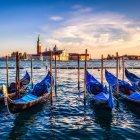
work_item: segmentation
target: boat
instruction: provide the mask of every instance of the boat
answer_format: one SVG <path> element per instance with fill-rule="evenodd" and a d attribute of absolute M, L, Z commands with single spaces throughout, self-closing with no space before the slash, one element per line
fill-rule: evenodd
<path fill-rule="evenodd" d="M 118 97 L 124 101 L 135 105 L 139 105 L 140 107 L 140 92 L 136 91 L 135 87 L 131 85 L 127 82 L 123 80 L 118 79 L 119 93 L 118 92 L 119 96 Z M 105 72 L 105 76 L 108 83 L 112 88 L 113 92 L 114 92 L 114 96 L 116 96 L 116 88 L 117 90 L 116 86 L 116 82 L 117 78 L 111 73 L 106 70 Z"/>
<path fill-rule="evenodd" d="M 132 73 L 125 68 L 125 75 L 127 78 L 131 83 L 133 85 L 139 90 L 140 90 L 140 77 L 139 77 L 133 73 Z"/>
<path fill-rule="evenodd" d="M 10 99 L 7 93 L 7 89 L 5 85 L 3 85 L 3 91 L 5 98 L 6 104 L 8 108 L 8 110 L 12 113 L 17 113 L 34 106 L 38 104 L 42 103 L 49 99 L 51 93 L 50 76 L 50 72 L 48 72 L 47 76 L 39 83 L 37 83 L 31 91 L 30 91 L 24 96 L 18 99 L 14 100 Z M 54 81 L 52 76 L 52 83 L 53 83 L 52 85 L 54 86 Z"/>
<path fill-rule="evenodd" d="M 112 109 L 114 105 L 114 103 L 112 95 L 111 88 L 109 88 L 109 93 L 107 90 L 106 86 L 105 86 L 99 82 L 96 78 L 87 71 L 86 72 L 86 88 L 89 95 L 90 97 L 91 95 L 92 100 L 95 106 L 101 108 L 99 107 L 103 108 L 101 107 L 105 108 Z"/>
<path fill-rule="evenodd" d="M 23 94 L 24 94 L 26 89 L 27 89 L 28 85 L 30 82 L 30 76 L 28 72 L 26 70 L 26 73 L 22 79 L 20 81 L 20 93 Z M 11 85 L 7 87 L 8 94 L 9 98 L 11 98 L 12 99 L 17 97 L 16 88 L 16 84 L 17 83 L 13 82 L 10 84 Z M 0 104 L 4 104 L 4 98 L 2 88 L 0 90 Z"/>

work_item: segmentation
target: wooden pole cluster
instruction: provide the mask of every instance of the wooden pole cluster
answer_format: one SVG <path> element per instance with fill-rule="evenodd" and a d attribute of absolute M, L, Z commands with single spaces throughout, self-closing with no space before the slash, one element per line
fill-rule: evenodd
<path fill-rule="evenodd" d="M 9 77 L 8 64 L 8 56 L 6 56 L 6 74 L 7 84 L 7 88 L 9 85 Z"/>
<path fill-rule="evenodd" d="M 101 55 L 101 82 L 103 85 L 103 55 Z"/>
<path fill-rule="evenodd" d="M 31 57 L 31 85 L 33 89 L 33 64 L 32 55 Z"/>
<path fill-rule="evenodd" d="M 125 67 L 124 62 L 124 57 L 122 55 L 122 79 L 124 80 Z"/>
<path fill-rule="evenodd" d="M 52 50 L 50 53 L 50 84 L 51 88 L 50 86 L 51 90 L 50 95 L 51 93 L 50 100 L 52 106 L 53 104 L 53 98 L 52 85 Z"/>
<path fill-rule="evenodd" d="M 16 92 L 18 96 L 19 99 L 20 96 L 20 63 L 19 52 L 16 52 Z"/>
<path fill-rule="evenodd" d="M 80 56 L 78 54 L 78 91 L 80 91 Z"/>
<path fill-rule="evenodd" d="M 55 56 L 55 96 L 57 96 L 57 64 L 56 53 Z"/>
<path fill-rule="evenodd" d="M 116 89 L 117 96 L 119 93 L 119 89 L 118 76 L 118 71 L 119 67 L 118 62 L 118 51 L 116 54 L 116 85 L 117 91 Z"/>
<path fill-rule="evenodd" d="M 85 61 L 84 74 L 84 105 L 86 105 L 86 78 L 87 64 L 87 48 L 85 51 Z"/>

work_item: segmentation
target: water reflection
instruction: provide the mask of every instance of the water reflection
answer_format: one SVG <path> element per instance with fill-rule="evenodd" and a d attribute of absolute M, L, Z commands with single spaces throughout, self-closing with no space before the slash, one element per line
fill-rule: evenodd
<path fill-rule="evenodd" d="M 136 105 L 132 104 L 129 102 L 122 100 L 122 101 L 131 112 L 135 114 L 139 119 L 140 117 L 140 107 Z"/>
<path fill-rule="evenodd" d="M 111 127 L 112 119 L 113 115 L 112 117 L 112 111 L 104 108 L 98 107 L 97 106 L 95 107 L 92 102 L 91 100 L 90 105 L 93 110 L 93 111 L 95 118 L 95 123 L 99 124 L 102 129 L 103 129 L 105 133 L 104 140 L 108 140 L 111 139 L 111 134 L 110 136 L 111 132 Z"/>
<path fill-rule="evenodd" d="M 16 117 L 13 123 L 14 123 L 14 125 L 11 131 L 10 132 L 8 139 L 14 139 L 12 140 L 19 139 L 22 137 L 26 136 L 26 135 L 28 131 L 29 130 L 33 128 L 33 125 L 36 120 L 35 118 L 37 114 L 40 114 L 38 113 L 42 112 L 43 108 L 48 106 L 48 104 L 38 104 L 38 106 L 32 107 L 28 110 L 26 110 L 20 113 L 15 115 Z"/>

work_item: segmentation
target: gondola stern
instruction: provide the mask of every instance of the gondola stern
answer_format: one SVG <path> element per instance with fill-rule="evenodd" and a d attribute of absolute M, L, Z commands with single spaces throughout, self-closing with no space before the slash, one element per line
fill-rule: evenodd
<path fill-rule="evenodd" d="M 8 90 L 5 84 L 4 86 L 3 84 L 2 88 L 4 97 L 8 98 Z"/>
<path fill-rule="evenodd" d="M 2 86 L 4 97 L 4 103 L 6 107 L 7 105 L 7 109 L 10 115 L 11 113 L 11 109 L 9 108 L 10 106 L 9 105 L 11 101 L 11 100 L 8 95 L 8 91 L 6 86 L 4 85 Z"/>

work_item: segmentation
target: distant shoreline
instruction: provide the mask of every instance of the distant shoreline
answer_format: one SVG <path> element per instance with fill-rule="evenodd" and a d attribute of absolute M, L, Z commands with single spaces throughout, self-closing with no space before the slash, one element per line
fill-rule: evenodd
<path fill-rule="evenodd" d="M 77 62 L 78 60 L 69 60 L 67 61 L 57 60 L 57 62 Z M 140 59 L 125 59 L 125 61 L 140 61 Z M 92 60 L 87 60 L 87 62 L 97 61 L 101 61 L 101 59 L 90 59 Z M 41 60 L 43 61 L 39 60 L 33 60 L 33 61 L 38 62 L 42 62 L 51 61 L 49 60 Z M 104 61 L 116 61 L 116 59 L 104 59 Z M 25 62 L 27 62 L 25 61 L 30 62 L 30 60 L 29 60 L 19 60 Z M 1 61 L 6 61 L 6 59 L 2 60 L 0 60 Z M 7 60 L 10 61 L 16 61 L 14 60 Z M 84 60 L 80 60 L 82 62 L 84 62 Z M 56 60 L 51 60 L 54 61 Z"/>

